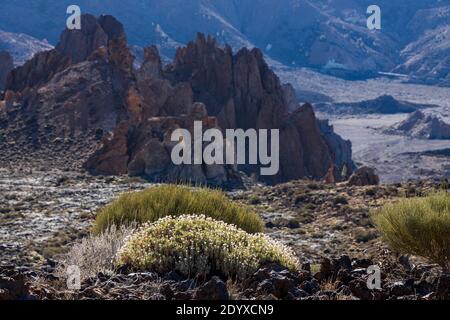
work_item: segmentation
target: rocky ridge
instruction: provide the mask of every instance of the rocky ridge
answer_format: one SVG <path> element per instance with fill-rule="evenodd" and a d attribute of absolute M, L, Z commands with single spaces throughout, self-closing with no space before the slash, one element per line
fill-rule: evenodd
<path fill-rule="evenodd" d="M 435 139 L 450 139 L 450 125 L 446 123 L 441 119 L 437 116 L 433 115 L 427 115 L 420 111 L 417 111 L 409 116 L 406 120 L 396 124 L 389 128 L 384 131 L 389 134 L 403 134 L 414 138 L 434 140 Z"/>
<path fill-rule="evenodd" d="M 11 162 L 36 155 L 52 163 L 52 159 L 71 159 L 64 162 L 66 166 L 79 169 L 81 165 L 89 171 L 98 174 L 127 174 L 144 176 L 154 180 L 176 181 L 189 179 L 195 182 L 219 185 L 239 183 L 236 170 L 242 170 L 249 174 L 255 174 L 259 171 L 257 167 L 206 166 L 175 168 L 167 161 L 172 146 L 168 140 L 173 130 L 181 126 L 192 127 L 193 120 L 202 120 L 206 128 L 235 129 L 280 129 L 280 173 L 272 177 L 257 177 L 264 182 L 275 183 L 306 177 L 321 179 L 331 172 L 334 180 L 343 180 L 341 173 L 345 165 L 351 173 L 353 166 L 351 159 L 351 145 L 332 133 L 328 126 L 323 133 L 317 123 L 312 106 L 307 104 L 290 114 L 288 110 L 292 99 L 287 99 L 280 81 L 265 62 L 261 51 L 244 49 L 233 55 L 231 47 L 220 48 L 214 39 L 199 34 L 196 40 L 178 50 L 174 62 L 164 67 L 156 47 L 145 48 L 144 62 L 138 71 L 133 68 L 134 58 L 130 52 L 122 25 L 111 16 L 94 17 L 84 14 L 83 23 L 87 26 L 80 31 L 64 31 L 55 49 L 39 53 L 23 66 L 15 69 L 8 76 L 3 101 L 4 107 L 0 119 L 1 141 L 8 153 L 2 161 Z"/>
<path fill-rule="evenodd" d="M 317 111 L 338 115 L 353 115 L 376 114 L 386 115 L 408 113 L 413 113 L 419 110 L 438 107 L 434 105 L 418 104 L 405 101 L 400 101 L 389 95 L 384 95 L 372 100 L 368 100 L 354 103 L 335 103 L 329 102 L 316 104 L 315 107 Z"/>

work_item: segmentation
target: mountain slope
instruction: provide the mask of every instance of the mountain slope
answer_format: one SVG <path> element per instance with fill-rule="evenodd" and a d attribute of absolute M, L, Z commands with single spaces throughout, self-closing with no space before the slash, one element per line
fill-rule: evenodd
<path fill-rule="evenodd" d="M 236 50 L 242 47 L 259 47 L 271 58 L 287 65 L 311 67 L 340 76 L 364 76 L 395 70 L 427 79 L 446 78 L 449 70 L 448 62 L 440 62 L 448 50 L 437 43 L 429 44 L 432 40 L 443 36 L 448 23 L 450 0 L 420 0 L 406 3 L 402 1 L 380 0 L 377 4 L 382 8 L 382 31 L 369 31 L 366 26 L 366 9 L 373 2 L 368 0 L 226 0 L 144 0 L 127 2 L 116 0 L 81 0 L 76 3 L 86 12 L 97 14 L 112 14 L 123 21 L 130 43 L 142 47 L 150 44 L 156 44 L 164 56 L 173 57 L 175 48 L 185 44 L 199 32 L 214 36 L 222 44 L 226 43 Z M 48 38 L 53 45 L 58 42 L 59 31 L 65 24 L 67 6 L 73 3 L 69 0 L 25 0 L 18 2 L 10 1 L 2 4 L 3 17 L 0 23 L 0 29 L 29 34 L 39 39 Z M 19 15 L 27 18 L 17 19 Z"/>
<path fill-rule="evenodd" d="M 38 40 L 28 35 L 20 33 L 16 33 L 8 32 L 0 30 L 0 51 L 6 51 L 10 53 L 13 58 L 15 65 L 21 65 L 33 57 L 33 55 L 39 52 L 52 49 L 53 47 L 47 42 Z"/>

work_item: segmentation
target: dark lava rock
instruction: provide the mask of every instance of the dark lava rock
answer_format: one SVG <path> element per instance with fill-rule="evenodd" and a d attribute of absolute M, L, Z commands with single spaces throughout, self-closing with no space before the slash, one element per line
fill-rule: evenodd
<path fill-rule="evenodd" d="M 311 279 L 313 280 L 307 281 L 305 282 L 300 285 L 300 288 L 309 294 L 312 295 L 319 291 L 320 289 L 320 282 L 315 279 Z"/>
<path fill-rule="evenodd" d="M 6 267 L 2 267 L 0 270 L 0 301 L 9 300 L 29 300 L 34 298 L 30 295 L 26 277 L 22 274 L 18 273 L 12 268 Z"/>
<path fill-rule="evenodd" d="M 439 277 L 437 284 L 436 295 L 438 299 L 444 299 L 446 300 L 450 299 L 450 274 L 444 274 Z"/>
<path fill-rule="evenodd" d="M 229 300 L 229 293 L 226 284 L 221 280 L 217 277 L 213 277 L 210 281 L 196 289 L 193 297 L 197 300 Z"/>
<path fill-rule="evenodd" d="M 368 288 L 367 283 L 366 281 L 359 279 L 358 279 L 351 281 L 348 285 L 353 295 L 358 298 L 362 300 L 372 300 L 374 299 L 374 295 L 373 291 Z"/>
<path fill-rule="evenodd" d="M 399 297 L 412 295 L 414 292 L 413 286 L 409 283 L 403 282 L 396 282 L 392 284 L 390 284 L 387 288 L 389 291 L 389 295 Z"/>

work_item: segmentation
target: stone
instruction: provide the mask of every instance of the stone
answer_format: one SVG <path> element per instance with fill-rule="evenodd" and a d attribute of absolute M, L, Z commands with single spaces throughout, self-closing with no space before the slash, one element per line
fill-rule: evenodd
<path fill-rule="evenodd" d="M 197 288 L 194 294 L 194 299 L 199 300 L 229 300 L 229 293 L 226 284 L 221 280 L 217 277 L 213 277 L 212 279 L 205 284 Z"/>
<path fill-rule="evenodd" d="M 30 299 L 29 287 L 26 280 L 25 276 L 16 272 L 11 268 L 5 268 L 1 267 L 0 270 L 0 301 L 11 300 L 26 300 Z"/>
<path fill-rule="evenodd" d="M 390 285 L 389 285 L 387 289 L 389 290 L 390 295 L 397 296 L 395 297 L 407 296 L 413 294 L 414 292 L 413 288 L 405 283 L 406 282 L 396 282 Z"/>
<path fill-rule="evenodd" d="M 355 279 L 348 284 L 348 286 L 354 296 L 362 300 L 372 300 L 374 299 L 374 295 L 372 291 L 367 286 L 367 285 L 366 281 L 359 279 Z"/>
<path fill-rule="evenodd" d="M 353 175 L 349 178 L 348 185 L 351 186 L 364 186 L 379 185 L 380 181 L 379 177 L 378 176 L 373 168 L 366 167 L 362 167 L 362 168 L 357 169 Z"/>
<path fill-rule="evenodd" d="M 319 291 L 320 290 L 320 286 L 319 282 L 315 279 L 311 279 L 313 280 L 307 281 L 305 282 L 300 285 L 300 289 L 304 290 L 306 292 L 311 295 L 312 295 Z"/>
<path fill-rule="evenodd" d="M 439 299 L 446 300 L 450 299 L 450 274 L 442 274 L 438 279 L 437 283 L 436 294 L 437 298 Z"/>

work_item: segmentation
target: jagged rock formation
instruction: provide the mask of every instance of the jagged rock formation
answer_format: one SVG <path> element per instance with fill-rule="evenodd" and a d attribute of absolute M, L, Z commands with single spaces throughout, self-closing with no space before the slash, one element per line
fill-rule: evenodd
<path fill-rule="evenodd" d="M 389 95 L 384 95 L 372 100 L 363 101 L 354 103 L 322 103 L 315 106 L 317 111 L 324 112 L 331 114 L 347 115 L 358 114 L 389 114 L 412 113 L 418 110 L 429 108 L 438 107 L 433 105 L 425 105 L 413 103 L 405 101 L 400 101 Z"/>
<path fill-rule="evenodd" d="M 340 176 L 341 174 L 342 179 L 347 179 L 356 168 L 352 160 L 352 145 L 351 141 L 347 140 L 343 140 L 339 135 L 335 133 L 332 125 L 330 125 L 328 120 L 318 120 L 318 124 L 321 131 L 330 149 L 334 151 L 335 155 L 335 163 L 337 168 L 341 169 Z"/>
<path fill-rule="evenodd" d="M 175 181 L 192 181 L 204 184 L 221 185 L 235 185 L 240 182 L 236 169 L 242 170 L 267 183 L 275 183 L 302 178 L 322 179 L 331 173 L 335 181 L 341 181 L 344 166 L 351 174 L 353 167 L 350 144 L 334 134 L 330 126 L 318 123 L 311 105 L 307 104 L 289 114 L 289 106 L 292 102 L 278 78 L 267 65 L 260 50 L 242 49 L 235 55 L 229 46 L 220 48 L 213 39 L 199 34 L 196 40 L 178 50 L 174 62 L 164 68 L 157 47 L 145 48 L 143 65 L 137 70 L 133 70 L 134 59 L 129 50 L 122 25 L 110 15 L 97 18 L 84 14 L 82 23 L 86 27 L 79 31 L 64 31 L 55 49 L 38 54 L 23 66 L 12 71 L 8 77 L 4 97 L 7 113 L 0 121 L 0 127 L 12 152 L 25 151 L 31 156 L 51 150 L 57 145 L 62 159 L 76 155 L 89 171 L 96 174 L 126 174 L 144 176 L 154 180 Z M 226 165 L 208 166 L 204 165 L 174 166 L 170 160 L 170 152 L 175 144 L 169 140 L 173 130 L 179 128 L 192 130 L 194 120 L 203 122 L 204 128 L 233 129 L 280 129 L 280 172 L 274 176 L 259 177 L 259 166 L 232 166 Z"/>
<path fill-rule="evenodd" d="M 422 139 L 450 139 L 450 124 L 445 123 L 443 120 L 436 116 L 432 115 L 427 115 L 420 111 L 417 111 L 411 115 L 405 120 L 392 126 L 392 127 L 385 130 L 386 133 L 393 134 L 403 134 L 412 137 Z"/>
<path fill-rule="evenodd" d="M 291 84 L 287 83 L 289 84 L 283 84 L 282 87 L 284 94 L 286 102 L 287 103 L 289 112 L 293 112 L 294 111 L 300 106 L 298 98 L 296 92 L 294 88 Z"/>
<path fill-rule="evenodd" d="M 9 72 L 13 69 L 13 60 L 11 56 L 8 52 L 0 51 L 0 91 L 3 90 L 6 81 L 6 77 Z"/>

